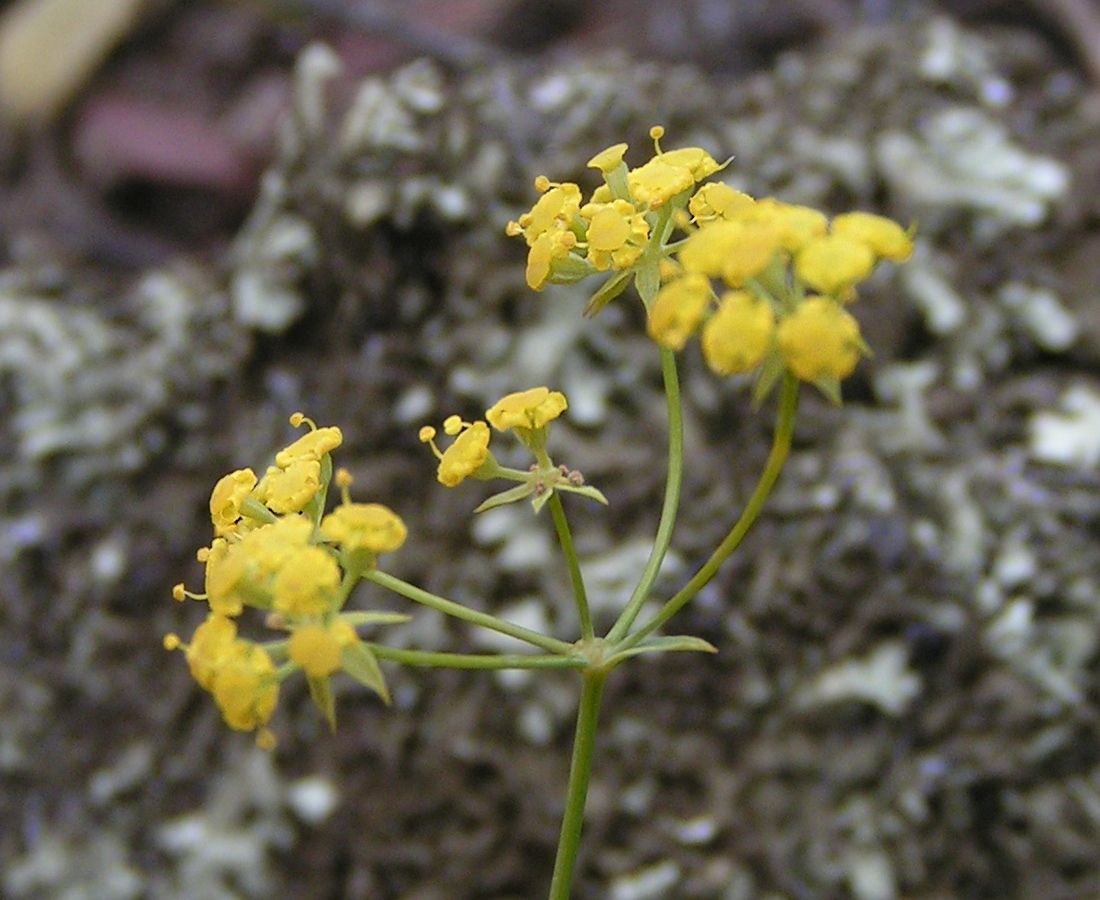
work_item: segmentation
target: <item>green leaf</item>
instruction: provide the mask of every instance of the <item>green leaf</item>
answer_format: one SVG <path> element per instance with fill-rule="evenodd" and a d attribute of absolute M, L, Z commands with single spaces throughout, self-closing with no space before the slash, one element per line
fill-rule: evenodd
<path fill-rule="evenodd" d="M 538 514 L 554 493 L 554 489 L 547 489 L 540 492 L 534 492 L 531 502 L 534 512 Z"/>
<path fill-rule="evenodd" d="M 332 731 L 336 732 L 336 719 L 334 701 L 329 677 L 307 676 L 311 697 L 326 719 Z"/>
<path fill-rule="evenodd" d="M 473 512 L 478 513 L 524 499 L 535 491 L 531 483 L 525 483 L 492 496 L 481 503 Z"/>
<path fill-rule="evenodd" d="M 759 375 L 754 386 L 753 399 L 753 409 L 758 409 L 784 373 L 786 365 L 782 356 L 774 347 L 764 359 Z"/>
<path fill-rule="evenodd" d="M 635 280 L 635 286 L 647 310 L 651 308 L 660 286 L 660 280 L 658 264 L 654 262 L 643 265 L 637 269 Z"/>
<path fill-rule="evenodd" d="M 390 704 L 390 696 L 381 670 L 373 652 L 364 643 L 355 643 L 343 650 L 341 654 L 342 669 L 361 684 L 377 693 L 386 704 Z"/>
<path fill-rule="evenodd" d="M 578 494 L 589 498 L 595 500 L 605 506 L 609 505 L 607 498 L 601 491 L 594 487 L 589 485 L 582 485 L 576 486 L 564 483 L 556 485 L 556 490 Z"/>
<path fill-rule="evenodd" d="M 838 407 L 842 406 L 841 386 L 839 380 L 834 377 L 827 377 L 823 376 L 815 380 L 813 383 L 816 388 L 829 399 L 832 404 Z"/>
<path fill-rule="evenodd" d="M 685 635 L 672 635 L 647 638 L 637 645 L 628 649 L 612 654 L 606 662 L 615 665 L 630 657 L 651 653 L 675 652 L 684 651 L 718 653 L 717 648 L 708 642 L 698 637 Z"/>
<path fill-rule="evenodd" d="M 585 307 L 584 317 L 593 317 L 609 302 L 623 292 L 628 287 L 631 272 L 627 270 L 619 273 L 606 281 L 596 292 Z"/>

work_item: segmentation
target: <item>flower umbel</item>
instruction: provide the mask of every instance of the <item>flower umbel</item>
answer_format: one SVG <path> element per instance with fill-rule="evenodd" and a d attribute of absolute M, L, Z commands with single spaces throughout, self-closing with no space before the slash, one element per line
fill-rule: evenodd
<path fill-rule="evenodd" d="M 339 474 L 344 503 L 323 517 L 323 503 L 332 474 L 331 453 L 343 442 L 339 428 L 320 428 L 299 413 L 291 417 L 291 425 L 309 424 L 310 431 L 279 452 L 273 465 L 258 483 L 252 469 L 239 469 L 220 479 L 211 494 L 210 509 L 215 538 L 197 554 L 206 567 L 205 594 L 191 594 L 178 584 L 172 596 L 207 601 L 210 612 L 187 644 L 173 633 L 164 639 L 166 649 L 183 649 L 193 677 L 215 700 L 228 726 L 240 731 L 258 731 L 257 743 L 270 749 L 275 740 L 267 725 L 277 705 L 280 682 L 298 669 L 305 670 L 313 698 L 331 724 L 335 715 L 327 678 L 341 669 L 388 700 L 385 682 L 369 647 L 361 642 L 345 614 L 362 625 L 395 621 L 406 618 L 392 613 L 340 613 L 358 576 L 374 565 L 378 554 L 399 549 L 407 532 L 399 516 L 380 504 L 352 503 L 348 491 L 350 476 Z M 292 635 L 264 644 L 239 637 L 236 619 L 248 606 L 267 611 L 267 625 Z"/>

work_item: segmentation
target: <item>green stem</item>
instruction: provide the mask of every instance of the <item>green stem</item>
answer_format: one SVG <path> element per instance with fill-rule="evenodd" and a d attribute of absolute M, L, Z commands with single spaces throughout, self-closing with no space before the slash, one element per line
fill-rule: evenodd
<path fill-rule="evenodd" d="M 443 613 L 481 627 L 507 635 L 559 656 L 572 656 L 575 650 L 571 644 L 508 622 L 491 615 L 473 610 L 422 589 L 377 569 L 372 569 L 363 573 L 363 578 L 409 599 Z"/>
<path fill-rule="evenodd" d="M 784 376 L 776 427 L 768 460 L 757 484 L 739 519 L 708 560 L 680 591 L 667 601 L 650 622 L 615 645 L 614 653 L 634 646 L 666 622 L 701 590 L 716 573 L 721 565 L 738 546 L 757 517 L 779 476 L 790 449 L 799 392 L 799 381 L 788 371 Z"/>
<path fill-rule="evenodd" d="M 601 697 L 608 671 L 586 672 L 579 705 L 566 800 L 549 896 L 549 900 L 569 900 L 575 865 L 579 847 L 594 752 Z"/>
<path fill-rule="evenodd" d="M 650 593 L 671 542 L 681 495 L 684 445 L 682 404 L 675 357 L 672 351 L 661 348 L 662 369 L 667 400 L 669 445 L 665 494 L 660 518 L 652 550 L 644 570 L 628 602 L 607 636 L 607 640 L 615 644 L 626 635 Z"/>
<path fill-rule="evenodd" d="M 442 652 L 419 651 L 395 648 L 373 643 L 367 644 L 376 657 L 412 666 L 433 668 L 476 669 L 490 670 L 499 669 L 551 669 L 580 668 L 588 663 L 584 658 L 547 655 L 461 654 Z"/>
<path fill-rule="evenodd" d="M 585 586 L 572 536 L 560 497 L 555 491 L 548 502 L 558 537 L 568 568 L 581 627 L 582 639 L 591 640 L 595 635 Z"/>

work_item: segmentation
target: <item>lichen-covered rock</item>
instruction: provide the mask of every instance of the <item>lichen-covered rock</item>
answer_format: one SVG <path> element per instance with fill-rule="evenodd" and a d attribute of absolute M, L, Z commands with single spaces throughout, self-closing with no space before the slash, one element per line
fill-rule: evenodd
<path fill-rule="evenodd" d="M 1092 709 L 1100 618 L 1093 442 L 1080 437 L 1095 379 L 1082 362 L 1100 358 L 1081 226 L 1097 213 L 1100 125 L 1088 115 L 1084 88 L 1019 32 L 975 34 L 939 20 L 893 29 L 854 32 L 738 84 L 621 58 L 503 63 L 456 75 L 425 61 L 349 86 L 330 50 L 305 52 L 276 158 L 222 273 L 152 271 L 129 291 L 92 300 L 67 272 L 46 277 L 18 264 L 0 274 L 0 427 L 13 451 L 0 460 L 5 517 L 0 556 L 29 602 L 10 604 L 0 676 L 14 678 L 26 646 L 65 647 L 63 671 L 20 691 L 0 685 L 10 770 L 32 780 L 49 774 L 32 752 L 62 720 L 116 697 L 118 679 L 96 670 L 121 651 L 129 670 L 165 679 L 146 619 L 164 603 L 150 594 L 132 632 L 110 610 L 114 595 L 157 580 L 144 567 L 194 541 L 166 536 L 186 516 L 176 480 L 236 453 L 250 461 L 277 444 L 277 423 L 299 406 L 343 427 L 358 479 L 424 513 L 409 531 L 423 551 L 397 559 L 402 574 L 478 607 L 520 609 L 570 633 L 568 585 L 542 568 L 553 556 L 532 528 L 487 517 L 470 531 L 471 494 L 432 490 L 433 459 L 417 457 L 416 428 L 465 403 L 476 416 L 504 392 L 542 383 L 568 393 L 571 412 L 555 435 L 564 457 L 610 495 L 610 511 L 576 522 L 577 543 L 611 603 L 650 541 L 663 468 L 658 363 L 628 299 L 587 322 L 578 289 L 526 290 L 521 250 L 502 237 L 505 223 L 530 206 L 535 175 L 584 181 L 587 158 L 622 139 L 637 153 L 651 124 L 666 126 L 665 145 L 695 144 L 732 163 L 721 175 L 736 188 L 835 210 L 858 207 L 918 224 L 918 251 L 899 277 L 887 269 L 867 286 L 864 329 L 873 350 L 843 411 L 805 403 L 793 456 L 754 534 L 676 626 L 723 647 L 717 659 L 638 664 L 613 680 L 588 833 L 616 836 L 616 846 L 594 845 L 584 876 L 593 892 L 665 878 L 676 896 L 1024 897 L 1095 894 L 1100 733 Z M 361 885 L 360 896 L 403 896 L 460 881 L 527 896 L 556 832 L 556 796 L 572 695 L 554 677 L 468 691 L 398 672 L 393 711 L 353 708 L 363 728 L 324 746 L 334 777 L 357 787 L 336 829 L 287 837 L 309 847 L 311 890 Z M 750 414 L 744 384 L 715 380 L 687 353 L 683 381 L 690 462 L 673 572 L 692 571 L 741 507 L 766 451 L 766 427 Z M 165 739 L 166 778 L 200 780 L 209 739 L 179 698 L 148 714 L 189 737 Z M 116 825 L 147 851 L 158 807 L 155 798 L 118 796 Z M 465 635 L 421 615 L 394 635 L 408 646 L 462 648 Z M 187 844 L 151 882 L 174 883 L 199 856 Z M 379 816 L 374 797 L 395 787 L 394 771 L 411 772 L 406 796 Z M 23 788 L 0 793 L 0 819 L 23 815 Z M 652 868 L 629 859 L 622 847 L 644 847 Z M 323 752 L 303 738 L 304 766 Z M 431 739 L 410 739 L 414 717 Z M 291 742 L 312 733 L 304 715 Z M 399 860 L 371 849 L 401 845 Z M 81 699 L 62 710 L 73 683 Z M 439 846 L 462 848 L 440 863 Z"/>

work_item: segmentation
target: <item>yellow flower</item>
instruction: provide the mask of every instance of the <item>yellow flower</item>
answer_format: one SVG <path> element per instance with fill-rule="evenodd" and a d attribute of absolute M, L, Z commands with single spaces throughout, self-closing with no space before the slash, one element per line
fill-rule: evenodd
<path fill-rule="evenodd" d="M 736 288 L 744 286 L 748 281 L 760 275 L 770 264 L 782 247 L 782 234 L 771 222 L 750 222 L 742 225 L 736 241 L 727 254 L 721 269 L 722 278 L 729 287 Z"/>
<path fill-rule="evenodd" d="M 647 330 L 650 337 L 658 344 L 668 349 L 680 351 L 698 327 L 713 296 L 709 280 L 703 275 L 689 274 L 667 284 L 658 292 L 648 315 Z"/>
<path fill-rule="evenodd" d="M 457 416 L 450 416 L 444 424 L 445 433 L 457 438 L 443 453 L 439 450 L 434 440 L 437 431 L 429 425 L 420 429 L 419 439 L 431 446 L 433 452 L 440 461 L 437 471 L 437 478 L 444 486 L 453 487 L 472 475 L 491 458 L 488 448 L 490 437 L 489 426 L 481 420 L 466 424 Z"/>
<path fill-rule="evenodd" d="M 544 288 L 553 274 L 555 261 L 567 258 L 570 252 L 577 244 L 577 239 L 573 232 L 563 229 L 543 232 L 531 245 L 529 252 L 525 275 L 528 286 L 533 290 L 540 291 Z"/>
<path fill-rule="evenodd" d="M 784 203 L 773 198 L 763 198 L 751 207 L 745 207 L 739 210 L 736 217 L 742 221 L 763 223 L 775 234 L 781 247 L 791 253 L 795 253 L 808 242 L 827 233 L 828 221 L 824 214 L 819 211 L 809 207 Z"/>
<path fill-rule="evenodd" d="M 675 196 L 691 188 L 696 182 L 691 170 L 684 166 L 673 165 L 664 161 L 662 157 L 657 157 L 640 167 L 627 172 L 627 180 L 631 197 L 636 201 L 652 209 L 659 208 Z"/>
<path fill-rule="evenodd" d="M 233 643 L 215 674 L 211 690 L 227 724 L 235 730 L 250 731 L 265 725 L 270 719 L 277 704 L 279 688 L 274 665 L 268 653 L 263 648 L 239 639 Z"/>
<path fill-rule="evenodd" d="M 867 277 L 874 267 L 875 257 L 870 247 L 861 241 L 844 235 L 830 234 L 810 241 L 798 253 L 795 259 L 795 271 L 798 277 L 811 288 L 827 294 L 836 295 Z"/>
<path fill-rule="evenodd" d="M 587 167 L 595 168 L 606 174 L 610 172 L 620 165 L 628 148 L 627 143 L 621 143 L 612 146 L 597 154 L 588 161 Z"/>
<path fill-rule="evenodd" d="M 382 504 L 347 503 L 337 507 L 322 520 L 320 530 L 324 537 L 338 544 L 345 550 L 365 550 L 375 553 L 393 552 L 403 545 L 407 535 L 407 529 L 401 518 Z"/>
<path fill-rule="evenodd" d="M 219 480 L 212 491 L 209 504 L 211 516 L 216 535 L 223 535 L 231 531 L 241 515 L 241 505 L 256 485 L 257 481 L 255 474 L 250 468 L 233 471 Z"/>
<path fill-rule="evenodd" d="M 229 655 L 237 636 L 237 630 L 233 620 L 212 611 L 194 632 L 190 644 L 185 646 L 185 654 L 192 676 L 198 684 L 207 690 L 211 689 L 217 672 Z"/>
<path fill-rule="evenodd" d="M 212 611 L 225 616 L 239 616 L 245 604 L 267 609 L 271 601 L 271 579 L 297 550 L 307 545 L 313 529 L 309 520 L 292 514 L 270 524 L 263 525 L 249 532 L 239 541 L 230 544 L 223 538 L 215 538 L 210 548 L 199 550 L 199 559 L 206 564 L 205 583 L 207 599 Z"/>
<path fill-rule="evenodd" d="M 600 271 L 605 271 L 610 268 L 625 269 L 634 264 L 642 254 L 650 232 L 650 226 L 628 201 L 619 199 L 606 203 L 590 203 L 581 208 L 580 214 L 587 222 L 588 261 Z"/>
<path fill-rule="evenodd" d="M 869 213 L 857 211 L 836 216 L 832 221 L 831 229 L 832 233 L 860 241 L 868 245 L 876 256 L 896 262 L 904 262 L 911 256 L 913 249 L 913 241 L 910 235 L 891 219 Z"/>
<path fill-rule="evenodd" d="M 341 619 L 334 619 L 329 625 L 307 624 L 293 631 L 288 643 L 288 657 L 298 665 L 311 677 L 329 677 L 341 667 L 341 650 L 357 641 L 358 637 L 353 628 Z"/>
<path fill-rule="evenodd" d="M 659 140 L 665 132 L 662 127 L 656 126 L 649 131 L 655 143 L 656 154 L 649 162 L 627 173 L 627 181 L 631 198 L 641 205 L 656 209 L 722 168 L 706 151 L 697 147 L 689 147 L 667 152 L 660 151 Z"/>
<path fill-rule="evenodd" d="M 724 376 L 747 373 L 758 367 L 771 347 L 776 328 L 774 314 L 769 304 L 746 291 L 733 291 L 723 295 L 718 311 L 705 323 L 701 337 L 701 344 L 705 360 L 713 372 Z"/>
<path fill-rule="evenodd" d="M 666 152 L 661 152 L 658 157 L 663 162 L 668 165 L 685 168 L 691 175 L 695 182 L 699 182 L 720 170 L 723 166 L 718 163 L 703 148 L 689 147 Z"/>
<path fill-rule="evenodd" d="M 282 469 L 289 468 L 294 461 L 304 458 L 319 460 L 326 454 L 339 447 L 342 442 L 342 431 L 337 427 L 316 428 L 306 419 L 299 414 L 291 419 L 297 424 L 303 421 L 309 422 L 312 430 L 275 455 L 275 465 Z"/>
<path fill-rule="evenodd" d="M 545 233 L 563 227 L 568 228 L 580 210 L 581 194 L 579 187 L 572 183 L 554 184 L 540 179 L 535 186 L 545 191 L 530 212 L 521 215 L 517 223 L 510 224 L 509 233 L 514 234 L 523 233 L 529 246 L 533 246 L 536 240 Z"/>
<path fill-rule="evenodd" d="M 486 412 L 486 419 L 499 431 L 518 428 L 534 430 L 543 428 L 546 424 L 560 416 L 567 409 L 568 404 L 564 395 L 556 391 L 550 391 L 545 387 L 537 387 L 524 391 L 510 394 L 502 398 Z"/>
<path fill-rule="evenodd" d="M 247 569 L 245 553 L 233 552 L 240 544 L 231 545 L 223 538 L 215 538 L 210 547 L 200 551 L 199 557 L 205 564 L 205 579 L 206 597 L 212 611 L 227 616 L 236 616 L 242 612 L 245 598 L 238 590 Z"/>
<path fill-rule="evenodd" d="M 790 370 L 800 379 L 811 382 L 824 378 L 840 380 L 850 375 L 856 367 L 864 348 L 857 321 L 833 299 L 815 295 L 800 303 L 796 310 L 780 322 L 776 336 L 778 346 Z"/>
<path fill-rule="evenodd" d="M 293 457 L 285 467 L 269 467 L 256 488 L 256 498 L 274 512 L 280 514 L 301 512 L 321 488 L 321 468 L 319 460 L 311 454 Z"/>
<path fill-rule="evenodd" d="M 319 615 L 329 611 L 336 596 L 341 576 L 339 566 L 331 553 L 322 547 L 313 545 L 299 548 L 285 561 L 272 580 L 273 609 L 290 617 Z"/>
<path fill-rule="evenodd" d="M 752 197 L 733 188 L 722 182 L 716 182 L 703 185 L 695 192 L 688 204 L 689 211 L 698 223 L 720 218 L 728 218 L 741 212 L 754 205 L 755 201 Z"/>
<path fill-rule="evenodd" d="M 727 259 L 743 231 L 743 225 L 735 222 L 716 221 L 705 225 L 690 235 L 678 257 L 678 261 L 686 272 L 715 277 L 720 275 Z"/>

